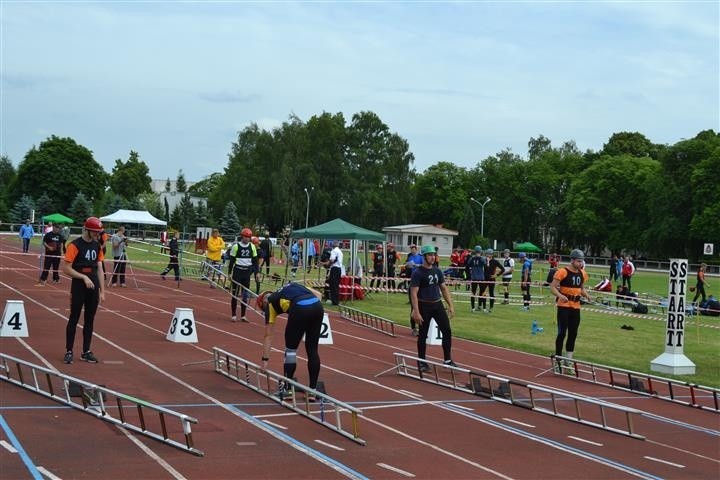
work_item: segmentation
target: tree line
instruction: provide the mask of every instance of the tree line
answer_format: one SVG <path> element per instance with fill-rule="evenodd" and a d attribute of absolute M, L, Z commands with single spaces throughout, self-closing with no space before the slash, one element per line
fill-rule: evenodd
<path fill-rule="evenodd" d="M 108 214 L 119 208 L 146 209 L 175 228 L 193 230 L 197 226 L 220 225 L 229 236 L 242 224 L 276 235 L 288 228 L 304 228 L 307 214 L 310 226 L 338 217 L 370 229 L 380 230 L 384 226 L 413 223 L 434 224 L 459 231 L 458 241 L 462 246 L 489 245 L 492 239 L 507 247 L 518 241 L 531 241 L 547 250 L 566 251 L 577 246 L 594 255 L 606 249 L 658 258 L 680 255 L 699 259 L 704 242 L 720 245 L 720 197 L 717 178 L 720 167 L 720 134 L 710 129 L 671 145 L 654 144 L 638 131 L 613 133 L 600 151 L 580 151 L 572 140 L 555 147 L 544 135 L 529 139 L 526 158 L 507 149 L 484 159 L 469 169 L 444 160 L 418 174 L 408 142 L 388 127 L 374 112 L 358 112 L 347 121 L 342 113 L 321 113 L 304 122 L 294 115 L 272 131 L 252 125 L 237 133 L 226 167 L 188 188 L 181 170 L 177 176 L 177 189 L 184 197 L 172 213 L 151 190 L 149 169 L 134 150 L 126 160 L 117 159 L 109 174 L 94 160 L 92 152 L 72 139 L 52 136 L 28 151 L 16 170 L 7 156 L 0 158 L 0 217 L 20 222 L 30 206 L 44 214 L 61 211 L 81 219 L 90 214 Z M 190 195 L 208 198 L 207 205 L 192 206 Z M 490 199 L 483 211 L 471 198 Z M 481 221 L 486 238 L 479 238 Z"/>

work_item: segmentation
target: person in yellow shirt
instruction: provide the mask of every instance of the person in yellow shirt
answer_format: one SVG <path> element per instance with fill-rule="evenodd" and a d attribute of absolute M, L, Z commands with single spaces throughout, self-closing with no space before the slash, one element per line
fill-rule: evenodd
<path fill-rule="evenodd" d="M 222 254 L 226 247 L 225 243 L 219 232 L 219 229 L 214 228 L 211 235 L 207 241 L 207 246 L 205 254 L 207 264 L 209 264 L 211 269 L 211 274 L 208 276 L 210 284 L 210 288 L 215 288 L 216 275 L 219 278 L 222 266 Z"/>

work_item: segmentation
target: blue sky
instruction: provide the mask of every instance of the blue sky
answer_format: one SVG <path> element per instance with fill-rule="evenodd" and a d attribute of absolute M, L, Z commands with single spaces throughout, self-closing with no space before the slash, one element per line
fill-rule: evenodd
<path fill-rule="evenodd" d="M 557 144 L 574 139 L 580 149 L 599 150 L 615 131 L 639 131 L 656 143 L 674 143 L 709 128 L 720 130 L 720 8 L 718 2 L 305 2 L 17 2 L 0 0 L 0 107 L 0 150 L 17 166 L 27 151 L 50 135 L 69 136 L 89 148 L 107 171 L 134 149 L 149 166 L 152 178 L 175 178 L 180 168 L 190 182 L 224 169 L 236 133 L 253 121 L 270 130 L 294 114 L 304 120 L 323 112 L 342 112 L 348 121 L 354 113 L 367 110 L 377 113 L 390 129 L 408 140 L 418 172 L 443 160 L 470 168 L 506 147 L 526 157 L 528 139 L 543 134 Z"/>

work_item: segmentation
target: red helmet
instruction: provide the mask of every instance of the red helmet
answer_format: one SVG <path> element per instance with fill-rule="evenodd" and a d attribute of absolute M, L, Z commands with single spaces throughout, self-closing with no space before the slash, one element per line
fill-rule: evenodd
<path fill-rule="evenodd" d="M 268 290 L 261 293 L 256 297 L 256 307 L 263 311 L 267 301 L 267 296 L 271 294 L 273 292 Z"/>
<path fill-rule="evenodd" d="M 243 228 L 241 232 L 241 236 L 244 237 L 252 237 L 253 235 L 252 230 L 248 228 Z"/>
<path fill-rule="evenodd" d="M 93 216 L 86 219 L 84 224 L 84 228 L 89 231 L 100 232 L 103 230 L 103 225 L 99 218 Z"/>
<path fill-rule="evenodd" d="M 259 245 L 260 241 L 258 237 L 254 236 L 252 236 L 251 241 L 253 244 L 258 245 Z"/>
<path fill-rule="evenodd" d="M 300 245 L 303 245 L 303 240 L 301 239 L 299 239 L 297 243 Z"/>

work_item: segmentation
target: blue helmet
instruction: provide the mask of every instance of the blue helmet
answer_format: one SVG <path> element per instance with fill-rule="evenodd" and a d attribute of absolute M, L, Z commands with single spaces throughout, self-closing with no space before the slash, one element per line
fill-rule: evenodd
<path fill-rule="evenodd" d="M 518 256 L 518 258 L 524 258 L 526 257 L 526 253 L 524 252 L 520 252 Z"/>

